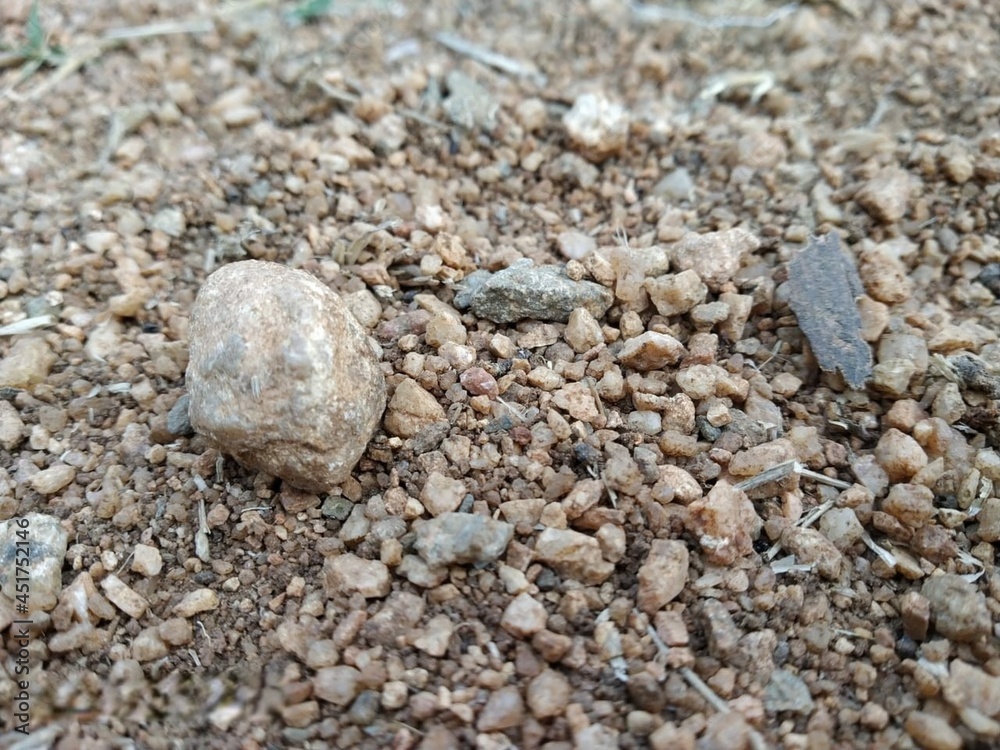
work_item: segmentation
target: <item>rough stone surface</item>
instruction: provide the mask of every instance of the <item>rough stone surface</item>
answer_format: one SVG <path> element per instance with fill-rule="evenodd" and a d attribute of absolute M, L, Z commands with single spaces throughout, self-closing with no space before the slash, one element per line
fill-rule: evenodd
<path fill-rule="evenodd" d="M 0 361 L 0 387 L 29 389 L 45 380 L 57 359 L 44 339 L 34 336 L 30 336 L 17 339 Z"/>
<path fill-rule="evenodd" d="M 167 429 L 173 436 L 188 436 L 194 434 L 194 429 L 191 424 L 189 412 L 190 406 L 190 396 L 185 393 L 177 401 L 168 413 L 167 420 Z"/>
<path fill-rule="evenodd" d="M 380 561 L 364 559 L 350 553 L 343 553 L 327 557 L 323 565 L 324 587 L 329 598 L 357 593 L 366 598 L 379 598 L 387 596 L 391 589 L 391 575 L 386 565 Z"/>
<path fill-rule="evenodd" d="M 131 570 L 147 577 L 159 575 L 162 568 L 162 558 L 160 552 L 157 548 L 143 544 L 137 544 L 134 549 Z"/>
<path fill-rule="evenodd" d="M 528 707 L 532 715 L 537 719 L 542 720 L 561 715 L 569 701 L 572 692 L 572 688 L 567 678 L 559 672 L 552 669 L 545 669 L 531 680 L 527 688 L 526 698 Z"/>
<path fill-rule="evenodd" d="M 207 588 L 200 588 L 186 594 L 181 600 L 173 609 L 173 613 L 178 617 L 189 618 L 201 612 L 214 610 L 219 607 L 220 601 L 217 593 L 211 589 Z"/>
<path fill-rule="evenodd" d="M 669 365 L 676 364 L 686 352 L 685 347 L 677 339 L 670 335 L 653 331 L 648 331 L 640 335 L 630 339 L 623 346 L 619 354 L 619 360 L 623 366 L 639 371 L 657 370 Z"/>
<path fill-rule="evenodd" d="M 411 378 L 406 378 L 399 383 L 389 403 L 385 419 L 386 430 L 392 434 L 404 438 L 414 437 L 423 429 L 447 419 L 444 410 L 435 398 Z"/>
<path fill-rule="evenodd" d="M 901 432 L 894 428 L 890 428 L 883 434 L 875 448 L 874 455 L 877 462 L 885 472 L 891 482 L 906 482 L 911 479 L 916 472 L 925 467 L 928 462 L 928 458 L 924 450 L 914 438 Z"/>
<path fill-rule="evenodd" d="M 777 669 L 772 672 L 770 681 L 765 689 L 763 700 L 765 710 L 770 713 L 787 712 L 803 715 L 807 714 L 813 710 L 814 703 L 808 687 L 801 677 L 785 669 Z"/>
<path fill-rule="evenodd" d="M 31 488 L 43 495 L 54 495 L 74 481 L 76 475 L 76 469 L 66 464 L 58 463 L 39 472 L 31 478 Z"/>
<path fill-rule="evenodd" d="M 57 604 L 62 588 L 61 571 L 66 554 L 68 533 L 56 517 L 38 513 L 28 513 L 24 516 L 0 522 L 0 590 L 4 595 L 20 604 L 25 602 L 18 598 L 16 568 L 23 563 L 25 547 L 23 543 L 27 541 L 30 582 L 27 603 L 28 613 L 39 611 L 49 611 Z"/>
<path fill-rule="evenodd" d="M 415 548 L 428 566 L 435 568 L 458 564 L 472 564 L 490 562 L 500 557 L 513 537 L 514 527 L 510 524 L 475 514 L 448 512 L 421 524 L 416 529 Z"/>
<path fill-rule="evenodd" d="M 753 542 L 759 534 L 762 522 L 753 505 L 745 493 L 724 481 L 719 481 L 705 497 L 694 501 L 688 506 L 690 513 L 688 523 L 689 531 L 695 534 L 707 558 L 717 565 L 730 565 L 738 558 L 751 553 Z"/>
<path fill-rule="evenodd" d="M 519 638 L 528 638 L 545 627 L 547 619 L 547 614 L 543 604 L 526 592 L 518 595 L 508 604 L 501 618 L 500 624 L 506 631 Z"/>
<path fill-rule="evenodd" d="M 9 451 L 14 449 L 24 440 L 24 423 L 16 409 L 8 401 L 0 401 L 0 446 Z"/>
<path fill-rule="evenodd" d="M 426 510 L 433 516 L 438 516 L 444 513 L 457 510 L 467 492 L 467 488 L 463 482 L 446 476 L 438 472 L 432 472 L 427 478 L 419 498 Z"/>
<path fill-rule="evenodd" d="M 149 605 L 147 600 L 122 581 L 118 576 L 111 574 L 101 580 L 101 587 L 109 601 L 131 617 L 138 619 L 145 613 Z"/>
<path fill-rule="evenodd" d="M 917 745 L 925 750 L 961 750 L 963 743 L 961 735 L 949 724 L 948 720 L 937 715 L 922 711 L 913 711 L 907 716 L 904 726 L 907 733 Z"/>
<path fill-rule="evenodd" d="M 599 163 L 623 150 L 627 142 L 630 123 L 628 112 L 619 104 L 602 95 L 589 93 L 578 97 L 571 108 L 562 118 L 571 146 L 592 162 Z"/>
<path fill-rule="evenodd" d="M 832 542 L 816 529 L 795 526 L 787 528 L 781 536 L 782 544 L 790 553 L 794 554 L 798 563 L 813 564 L 820 575 L 831 580 L 838 579 L 843 569 L 844 559 L 841 553 Z"/>
<path fill-rule="evenodd" d="M 856 196 L 857 202 L 872 216 L 884 224 L 893 224 L 902 219 L 908 206 L 911 189 L 910 177 L 906 171 L 898 168 L 888 168 L 872 178 L 861 187 Z"/>
<path fill-rule="evenodd" d="M 353 667 L 346 665 L 324 667 L 319 669 L 312 680 L 314 694 L 321 700 L 330 703 L 339 708 L 343 708 L 349 705 L 361 690 L 360 679 L 361 675 L 359 671 Z"/>
<path fill-rule="evenodd" d="M 490 695 L 478 718 L 476 726 L 480 732 L 496 732 L 518 726 L 522 723 L 524 716 L 524 704 L 520 691 L 517 687 L 510 685 L 501 688 Z"/>
<path fill-rule="evenodd" d="M 603 316 L 613 301 L 613 295 L 608 289 L 592 282 L 570 280 L 559 266 L 534 266 L 530 259 L 522 259 L 507 268 L 492 275 L 477 288 L 469 301 L 473 313 L 478 317 L 488 319 L 498 323 L 511 323 L 526 318 L 544 321 L 566 322 L 575 308 L 584 308 L 597 320 Z"/>
<path fill-rule="evenodd" d="M 970 583 L 958 575 L 948 573 L 929 577 L 924 583 L 920 593 L 929 601 L 933 627 L 939 634 L 958 642 L 974 642 L 990 633 L 992 625 L 990 613 L 984 595 L 979 592 L 974 584 Z"/>
<path fill-rule="evenodd" d="M 760 244 L 758 238 L 741 228 L 734 228 L 728 230 L 704 234 L 688 233 L 670 250 L 671 259 L 674 267 L 682 271 L 690 269 L 695 271 L 700 279 L 713 291 L 718 291 L 722 285 L 729 281 L 739 269 L 744 259 L 756 250 Z"/>
<path fill-rule="evenodd" d="M 333 291 L 305 272 L 268 262 L 245 261 L 224 266 L 209 277 L 200 291 L 190 314 L 190 359 L 187 372 L 191 424 L 196 431 L 249 468 L 273 474 L 304 490 L 325 491 L 347 479 L 377 426 L 385 406 L 385 379 L 363 328 Z"/>
<path fill-rule="evenodd" d="M 706 299 L 708 288 L 694 270 L 688 269 L 678 274 L 666 275 L 653 279 L 646 280 L 645 287 L 659 314 L 666 316 L 679 315 L 687 312 Z"/>
<path fill-rule="evenodd" d="M 652 615 L 680 594 L 687 582 L 688 576 L 689 554 L 686 546 L 682 541 L 657 539 L 653 542 L 646 559 L 640 568 L 638 574 L 637 606 L 643 612 Z"/>
<path fill-rule="evenodd" d="M 582 582 L 586 585 L 595 585 L 607 580 L 614 570 L 614 565 L 603 559 L 599 543 L 595 538 L 579 532 L 567 529 L 547 528 L 538 537 L 535 548 L 535 555 L 539 561 L 549 566 L 559 574 L 570 579 Z"/>

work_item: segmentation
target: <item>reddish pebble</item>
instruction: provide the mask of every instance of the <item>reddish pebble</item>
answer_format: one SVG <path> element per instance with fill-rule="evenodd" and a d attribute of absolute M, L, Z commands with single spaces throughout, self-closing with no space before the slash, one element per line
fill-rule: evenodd
<path fill-rule="evenodd" d="M 464 371 L 460 377 L 460 382 L 467 392 L 473 395 L 485 395 L 491 398 L 496 398 L 499 394 L 497 380 L 482 367 L 473 367 Z"/>

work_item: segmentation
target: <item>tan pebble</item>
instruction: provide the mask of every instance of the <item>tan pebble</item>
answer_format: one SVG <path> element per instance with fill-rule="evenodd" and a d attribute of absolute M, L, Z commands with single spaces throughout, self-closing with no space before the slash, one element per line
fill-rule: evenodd
<path fill-rule="evenodd" d="M 148 607 L 148 601 L 128 586 L 116 575 L 112 574 L 105 577 L 100 584 L 110 602 L 130 616 L 137 619 L 145 613 Z"/>
<path fill-rule="evenodd" d="M 461 320 L 452 315 L 444 314 L 436 314 L 428 321 L 425 333 L 425 339 L 428 345 L 438 348 L 447 342 L 464 345 L 467 339 L 467 332 Z"/>
<path fill-rule="evenodd" d="M 571 146 L 589 160 L 598 163 L 623 150 L 627 142 L 630 125 L 629 113 L 619 104 L 610 100 L 603 95 L 587 93 L 578 97 L 571 108 L 562 118 Z"/>
<path fill-rule="evenodd" d="M 391 576 L 387 566 L 380 561 L 363 559 L 349 552 L 326 557 L 323 568 L 323 583 L 327 597 L 330 598 L 357 593 L 366 598 L 379 598 L 387 596 L 391 587 Z"/>
<path fill-rule="evenodd" d="M 928 459 L 924 450 L 916 440 L 894 428 L 890 428 L 883 434 L 874 450 L 874 457 L 878 464 L 885 472 L 891 482 L 906 482 L 918 471 L 927 465 Z"/>
<path fill-rule="evenodd" d="M 874 218 L 885 224 L 893 224 L 902 219 L 908 207 L 911 191 L 911 181 L 908 172 L 896 167 L 889 167 L 863 184 L 855 197 L 858 203 Z"/>
<path fill-rule="evenodd" d="M 498 575 L 508 594 L 517 595 L 528 589 L 530 585 L 524 573 L 516 568 L 501 563 L 498 567 Z"/>
<path fill-rule="evenodd" d="M 361 673 L 353 667 L 346 665 L 319 668 L 312 680 L 314 693 L 319 699 L 332 704 L 340 709 L 348 706 L 361 691 Z"/>
<path fill-rule="evenodd" d="M 945 573 L 929 577 L 922 585 L 921 594 L 929 601 L 932 620 L 935 630 L 942 636 L 958 643 L 975 643 L 990 633 L 992 629 L 991 617 L 984 594 L 978 591 L 975 585 L 956 574 Z"/>
<path fill-rule="evenodd" d="M 681 270 L 694 270 L 702 281 L 713 291 L 719 290 L 739 269 L 744 259 L 758 248 L 760 243 L 756 237 L 742 228 L 734 228 L 727 230 L 705 234 L 687 233 L 670 251 L 671 259 L 675 267 Z"/>
<path fill-rule="evenodd" d="M 173 613 L 177 616 L 187 618 L 204 611 L 209 611 L 218 608 L 219 604 L 219 599 L 217 594 L 213 590 L 206 588 L 201 588 L 188 593 L 182 599 L 173 609 Z"/>
<path fill-rule="evenodd" d="M 753 296 L 726 292 L 719 295 L 719 301 L 727 306 L 729 311 L 725 319 L 717 328 L 719 334 L 729 341 L 736 342 L 743 338 L 743 332 L 753 307 L 754 300 Z"/>
<path fill-rule="evenodd" d="M 15 341 L 4 357 L 0 361 L 0 386 L 21 389 L 29 389 L 44 381 L 57 358 L 44 339 L 29 335 Z"/>
<path fill-rule="evenodd" d="M 80 649 L 87 649 L 93 646 L 100 647 L 101 635 L 99 631 L 93 627 L 89 621 L 75 624 L 67 630 L 55 633 L 47 638 L 47 646 L 52 653 L 61 654 Z"/>
<path fill-rule="evenodd" d="M 162 560 L 161 555 L 158 549 L 149 545 L 137 544 L 134 549 L 131 570 L 147 577 L 159 575 L 162 568 Z"/>
<path fill-rule="evenodd" d="M 604 341 L 603 333 L 600 324 L 589 311 L 583 308 L 577 308 L 570 315 L 564 334 L 565 339 L 576 353 L 583 353 Z"/>
<path fill-rule="evenodd" d="M 694 732 L 686 726 L 679 727 L 674 723 L 669 721 L 664 723 L 650 735 L 649 739 L 651 750 L 694 750 L 696 740 Z"/>
<path fill-rule="evenodd" d="M 876 301 L 888 304 L 898 304 L 908 299 L 912 292 L 912 283 L 908 275 L 908 270 L 904 263 L 894 254 L 880 247 L 876 247 L 861 254 L 858 271 L 868 295 Z"/>
<path fill-rule="evenodd" d="M 278 476 L 300 489 L 323 492 L 345 481 L 361 457 L 385 407 L 385 380 L 368 335 L 336 293 L 310 274 L 275 263 L 252 260 L 226 264 L 209 276 L 199 291 L 190 315 L 190 357 L 186 372 L 191 426 L 219 449 L 233 456 L 246 467 Z M 292 399 L 297 408 L 288 410 Z"/>
<path fill-rule="evenodd" d="M 950 724 L 948 720 L 939 716 L 922 711 L 912 711 L 907 717 L 904 723 L 904 729 L 913 741 L 924 750 L 961 750 L 963 743 L 962 737 Z"/>
<path fill-rule="evenodd" d="M 446 420 L 444 409 L 433 396 L 412 379 L 408 378 L 399 383 L 393 396 L 389 403 L 385 419 L 386 429 L 392 434 L 405 438 L 413 437 L 422 429 L 432 424 Z"/>
<path fill-rule="evenodd" d="M 752 552 L 754 539 L 759 535 L 762 523 L 752 503 L 743 491 L 737 489 L 724 480 L 720 480 L 705 497 L 692 502 L 688 507 L 689 513 L 686 525 L 691 533 L 695 534 L 707 559 L 717 565 L 731 565 L 735 560 Z"/>
<path fill-rule="evenodd" d="M 193 635 L 193 629 L 189 620 L 181 617 L 175 617 L 166 620 L 159 625 L 159 634 L 165 643 L 172 646 L 180 646 L 191 642 Z"/>
<path fill-rule="evenodd" d="M 297 728 L 305 728 L 315 723 L 319 719 L 320 713 L 319 705 L 317 701 L 307 701 L 280 708 L 282 720 L 287 726 Z"/>
<path fill-rule="evenodd" d="M 414 637 L 410 638 L 410 643 L 417 649 L 435 658 L 440 658 L 446 653 L 455 626 L 451 618 L 447 615 L 436 615 L 429 620 L 424 628 L 416 633 Z"/>
<path fill-rule="evenodd" d="M 908 591 L 900 598 L 900 610 L 904 631 L 909 637 L 917 641 L 923 641 L 927 638 L 930 619 L 930 602 L 917 591 Z"/>
<path fill-rule="evenodd" d="M 409 686 L 404 682 L 400 680 L 392 680 L 387 682 L 382 686 L 381 701 L 381 706 L 387 710 L 395 710 L 405 706 L 409 697 Z"/>
<path fill-rule="evenodd" d="M 606 580 L 614 570 L 614 565 L 604 560 L 597 540 L 585 534 L 567 529 L 546 528 L 537 538 L 535 553 L 539 561 L 551 567 L 561 576 L 582 582 L 586 585 L 596 585 Z"/>
<path fill-rule="evenodd" d="M 940 149 L 939 156 L 942 171 L 948 179 L 957 184 L 963 184 L 972 178 L 975 170 L 973 161 L 968 151 L 962 144 L 952 142 L 947 144 Z"/>
<path fill-rule="evenodd" d="M 897 483 L 890 488 L 888 495 L 882 502 L 882 510 L 896 517 L 900 522 L 912 528 L 919 528 L 930 522 L 936 511 L 933 491 L 927 487 L 919 484 Z"/>
<path fill-rule="evenodd" d="M 512 525 L 524 524 L 533 525 L 538 523 L 543 509 L 547 504 L 544 498 L 531 498 L 506 501 L 500 504 L 499 509 L 505 520 Z"/>
<path fill-rule="evenodd" d="M 432 472 L 427 478 L 419 498 L 425 509 L 433 516 L 457 510 L 467 493 L 466 485 L 462 481 L 450 478 L 438 472 Z"/>
<path fill-rule="evenodd" d="M 917 375 L 917 366 L 913 361 L 906 359 L 891 359 L 878 363 L 873 367 L 871 383 L 872 387 L 880 393 L 895 399 L 902 398 L 908 394 L 911 383 Z"/>
<path fill-rule="evenodd" d="M 604 491 L 604 484 L 601 480 L 593 479 L 584 479 L 576 482 L 574 486 L 562 501 L 562 507 L 568 520 L 574 520 L 598 503 L 603 495 Z"/>
<path fill-rule="evenodd" d="M 492 693 L 480 713 L 476 723 L 477 730 L 481 732 L 497 732 L 519 726 L 524 721 L 524 704 L 519 688 L 512 686 L 506 686 Z"/>
<path fill-rule="evenodd" d="M 787 154 L 787 148 L 782 138 L 774 134 L 764 131 L 754 131 L 741 136 L 735 145 L 734 159 L 736 164 L 744 165 L 753 169 L 772 169 L 785 161 Z"/>
<path fill-rule="evenodd" d="M 511 359 L 515 355 L 517 348 L 511 339 L 507 336 L 503 334 L 497 333 L 492 336 L 490 340 L 489 347 L 490 352 L 500 359 Z"/>
<path fill-rule="evenodd" d="M 735 454 L 729 465 L 730 473 L 738 477 L 752 477 L 780 464 L 797 458 L 796 448 L 792 441 L 786 438 L 779 439 L 753 447 Z"/>
<path fill-rule="evenodd" d="M 625 367 L 639 371 L 657 370 L 677 363 L 686 353 L 684 346 L 671 335 L 649 331 L 626 341 L 619 354 L 619 362 Z"/>
<path fill-rule="evenodd" d="M 623 528 L 611 523 L 604 523 L 597 531 L 595 535 L 605 559 L 614 564 L 618 563 L 625 556 L 627 549 L 627 541 L 625 532 Z"/>
<path fill-rule="evenodd" d="M 14 449 L 24 440 L 24 423 L 21 419 L 16 408 L 9 401 L 3 400 L 0 403 L 0 446 L 9 451 Z"/>
<path fill-rule="evenodd" d="M 645 560 L 639 569 L 638 578 L 637 605 L 640 611 L 652 615 L 680 594 L 688 580 L 688 551 L 684 542 L 677 540 L 666 540 L 658 539 L 654 540 Z"/>
<path fill-rule="evenodd" d="M 790 398 L 794 396 L 802 386 L 802 380 L 794 375 L 787 373 L 779 373 L 771 380 L 771 387 L 775 394 L 785 398 Z"/>
<path fill-rule="evenodd" d="M 871 343 L 878 342 L 889 322 L 889 307 L 884 303 L 877 301 L 866 295 L 862 295 L 857 303 L 862 325 L 861 336 L 864 341 Z"/>
<path fill-rule="evenodd" d="M 694 364 L 678 372 L 676 378 L 677 385 L 687 396 L 696 401 L 702 401 L 716 394 L 718 382 L 726 377 L 725 371 L 717 365 L 708 365 Z"/>
<path fill-rule="evenodd" d="M 548 616 L 543 605 L 528 593 L 524 592 L 516 596 L 506 607 L 501 617 L 500 624 L 502 628 L 515 637 L 523 639 L 529 638 L 535 633 L 545 628 Z"/>
<path fill-rule="evenodd" d="M 131 646 L 131 657 L 141 663 L 161 658 L 169 652 L 169 648 L 161 637 L 157 627 L 149 627 L 139 632 L 133 640 Z"/>
<path fill-rule="evenodd" d="M 953 659 L 950 663 L 948 676 L 945 681 L 944 695 L 956 709 L 965 706 L 974 709 L 987 716 L 997 716 L 1000 712 L 1000 677 L 989 674 L 980 667 L 959 659 Z"/>
<path fill-rule="evenodd" d="M 804 564 L 815 564 L 817 572 L 822 576 L 831 580 L 839 579 L 844 563 L 843 556 L 836 546 L 819 531 L 815 529 L 792 526 L 785 529 L 781 536 L 782 545 L 796 557 L 796 562 Z"/>
<path fill-rule="evenodd" d="M 660 314 L 665 316 L 680 315 L 686 313 L 706 299 L 708 288 L 694 270 L 689 269 L 677 274 L 667 275 L 645 280 L 645 287 L 652 302 Z"/>
<path fill-rule="evenodd" d="M 35 474 L 30 481 L 31 488 L 43 495 L 52 495 L 63 489 L 74 481 L 77 471 L 74 467 L 64 464 L 56 464 Z"/>
<path fill-rule="evenodd" d="M 536 719 L 543 720 L 562 715 L 570 699 L 572 692 L 572 688 L 566 677 L 559 672 L 551 669 L 545 669 L 529 681 L 526 693 L 527 704 L 531 713 Z"/>

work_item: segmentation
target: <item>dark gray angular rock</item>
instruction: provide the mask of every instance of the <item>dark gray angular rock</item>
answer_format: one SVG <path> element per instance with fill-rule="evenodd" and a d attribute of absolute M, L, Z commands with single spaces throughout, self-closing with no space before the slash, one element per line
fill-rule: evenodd
<path fill-rule="evenodd" d="M 566 322 L 574 309 L 584 308 L 599 320 L 606 312 L 614 300 L 611 290 L 590 281 L 575 281 L 567 277 L 560 266 L 534 266 L 530 259 L 522 259 L 509 267 L 492 275 L 475 289 L 468 301 L 472 311 L 478 317 L 488 319 L 498 323 L 513 323 L 523 319 L 546 321 Z"/>
<path fill-rule="evenodd" d="M 188 436 L 194 434 L 194 430 L 191 424 L 189 416 L 190 398 L 188 394 L 183 394 L 170 410 L 167 417 L 167 429 L 171 435 L 178 436 Z"/>

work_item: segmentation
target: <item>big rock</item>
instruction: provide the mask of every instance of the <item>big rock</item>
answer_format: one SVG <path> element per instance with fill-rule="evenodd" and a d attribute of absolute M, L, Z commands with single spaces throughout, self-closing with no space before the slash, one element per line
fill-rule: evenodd
<path fill-rule="evenodd" d="M 365 332 L 335 292 L 307 273 L 273 263 L 250 260 L 226 265 L 211 275 L 201 289 L 191 311 L 189 331 L 190 357 L 187 372 L 192 428 L 248 468 L 275 475 L 304 490 L 323 491 L 344 482 L 360 458 L 385 409 L 386 386 L 378 360 Z"/>

